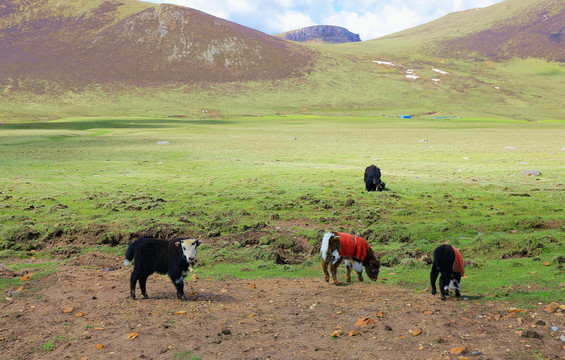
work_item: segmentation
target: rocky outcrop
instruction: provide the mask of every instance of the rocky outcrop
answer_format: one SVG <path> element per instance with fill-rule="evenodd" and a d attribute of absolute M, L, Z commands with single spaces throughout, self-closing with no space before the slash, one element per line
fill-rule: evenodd
<path fill-rule="evenodd" d="M 323 25 L 317 25 L 286 32 L 276 36 L 287 40 L 301 42 L 313 42 L 336 43 L 340 43 L 357 42 L 361 41 L 360 36 L 351 32 L 345 28 L 337 26 Z"/>

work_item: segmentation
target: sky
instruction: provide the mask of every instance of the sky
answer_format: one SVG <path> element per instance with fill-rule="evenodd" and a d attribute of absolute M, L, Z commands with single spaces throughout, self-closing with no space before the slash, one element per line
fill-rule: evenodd
<path fill-rule="evenodd" d="M 485 7 L 504 0 L 144 0 L 155 3 L 170 3 L 197 9 L 207 13 L 263 32 L 272 35 L 313 25 L 335 25 L 347 28 L 351 32 L 359 34 L 362 40 L 369 40 L 432 21 L 450 13 L 469 9 Z"/>

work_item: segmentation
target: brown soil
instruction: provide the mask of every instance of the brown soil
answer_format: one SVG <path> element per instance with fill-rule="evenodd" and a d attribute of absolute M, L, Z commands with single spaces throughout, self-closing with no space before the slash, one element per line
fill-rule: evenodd
<path fill-rule="evenodd" d="M 134 301 L 129 298 L 129 276 L 131 269 L 121 265 L 122 259 L 112 255 L 91 253 L 80 255 L 52 275 L 38 280 L 22 281 L 23 289 L 12 289 L 6 292 L 0 301 L 0 359 L 192 359 L 198 356 L 202 359 L 480 359 L 565 359 L 565 343 L 558 338 L 565 333 L 565 320 L 561 314 L 543 312 L 544 303 L 529 311 L 511 313 L 512 304 L 469 297 L 443 302 L 426 291 L 420 293 L 387 285 L 383 281 L 362 283 L 356 282 L 338 287 L 326 283 L 321 275 L 317 278 L 287 279 L 229 280 L 187 279 L 186 286 L 188 301 L 177 301 L 175 289 L 168 278 L 154 275 L 149 278 L 148 291 L 150 298 Z M 355 324 L 365 317 L 375 320 L 364 327 Z M 205 277 L 205 269 L 195 269 L 198 276 Z M 5 271 L 1 276 L 15 276 Z M 331 337 L 335 331 L 342 333 L 338 336 Z M 557 326 L 559 331 L 552 331 L 551 326 Z"/>

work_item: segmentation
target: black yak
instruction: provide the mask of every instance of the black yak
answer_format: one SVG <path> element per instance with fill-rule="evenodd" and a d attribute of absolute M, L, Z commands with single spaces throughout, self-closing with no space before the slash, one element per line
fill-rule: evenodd
<path fill-rule="evenodd" d="M 362 273 L 364 267 L 370 279 L 374 281 L 378 278 L 380 263 L 375 254 L 365 239 L 349 234 L 337 232 L 328 232 L 323 235 L 321 248 L 322 262 L 322 267 L 325 277 L 326 282 L 329 282 L 328 265 L 331 263 L 330 269 L 334 285 L 339 285 L 337 278 L 337 268 L 345 259 L 346 269 L 346 281 L 351 283 L 351 269 L 353 266 L 357 273 L 359 281 L 363 281 Z"/>
<path fill-rule="evenodd" d="M 135 291 L 136 283 L 139 279 L 139 284 L 143 298 L 148 298 L 146 290 L 146 281 L 149 276 L 155 272 L 162 274 L 168 274 L 170 278 L 177 290 L 177 296 L 180 300 L 184 298 L 184 278 L 189 270 L 192 271 L 197 252 L 197 247 L 201 244 L 200 240 L 182 238 L 184 239 L 165 240 L 150 238 L 140 238 L 129 245 L 125 255 L 124 265 L 129 265 L 133 259 L 134 263 L 134 268 L 131 274 L 130 283 L 130 296 L 135 300 Z"/>
<path fill-rule="evenodd" d="M 365 169 L 364 178 L 367 192 L 376 191 L 383 191 L 385 187 L 385 183 L 381 181 L 381 172 L 379 168 L 374 165 L 370 165 Z"/>
<path fill-rule="evenodd" d="M 441 273 L 439 284 L 442 300 L 446 300 L 446 296 L 449 295 L 450 288 L 455 290 L 455 294 L 458 298 L 460 295 L 460 284 L 462 276 L 464 276 L 464 268 L 462 256 L 458 249 L 448 244 L 443 244 L 434 250 L 433 255 L 433 262 L 430 276 L 432 296 L 436 294 L 436 281 L 439 274 Z"/>

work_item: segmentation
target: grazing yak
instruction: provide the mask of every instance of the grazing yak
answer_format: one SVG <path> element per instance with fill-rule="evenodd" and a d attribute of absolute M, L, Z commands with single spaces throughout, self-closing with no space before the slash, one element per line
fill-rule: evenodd
<path fill-rule="evenodd" d="M 383 191 L 385 187 L 385 183 L 381 181 L 381 173 L 379 168 L 374 165 L 370 165 L 365 169 L 364 178 L 367 192 L 376 191 Z"/>
<path fill-rule="evenodd" d="M 434 250 L 433 255 L 433 262 L 430 276 L 432 296 L 436 294 L 436 281 L 439 274 L 441 273 L 439 284 L 442 300 L 446 300 L 446 296 L 449 295 L 449 290 L 454 288 L 456 297 L 460 297 L 460 284 L 462 276 L 464 276 L 464 268 L 462 256 L 458 249 L 448 244 L 443 244 Z"/>
<path fill-rule="evenodd" d="M 363 281 L 362 273 L 364 267 L 370 279 L 374 281 L 378 278 L 380 263 L 375 254 L 365 239 L 345 233 L 337 232 L 326 232 L 323 237 L 321 246 L 322 266 L 326 282 L 329 282 L 328 265 L 331 263 L 330 269 L 334 285 L 339 285 L 337 278 L 337 268 L 345 259 L 346 271 L 346 281 L 351 283 L 351 268 L 353 267 L 357 273 L 359 281 Z"/>
<path fill-rule="evenodd" d="M 165 240 L 152 238 L 140 238 L 130 244 L 125 254 L 124 264 L 129 265 L 133 260 L 134 266 L 130 280 L 130 295 L 135 301 L 135 287 L 138 280 L 143 298 L 148 298 L 146 290 L 146 281 L 149 276 L 155 272 L 162 274 L 168 274 L 170 278 L 177 290 L 177 296 L 180 300 L 184 298 L 184 278 L 187 274 L 187 271 L 192 271 L 197 253 L 197 247 L 201 244 L 200 240 L 183 238 L 181 239 Z"/>

